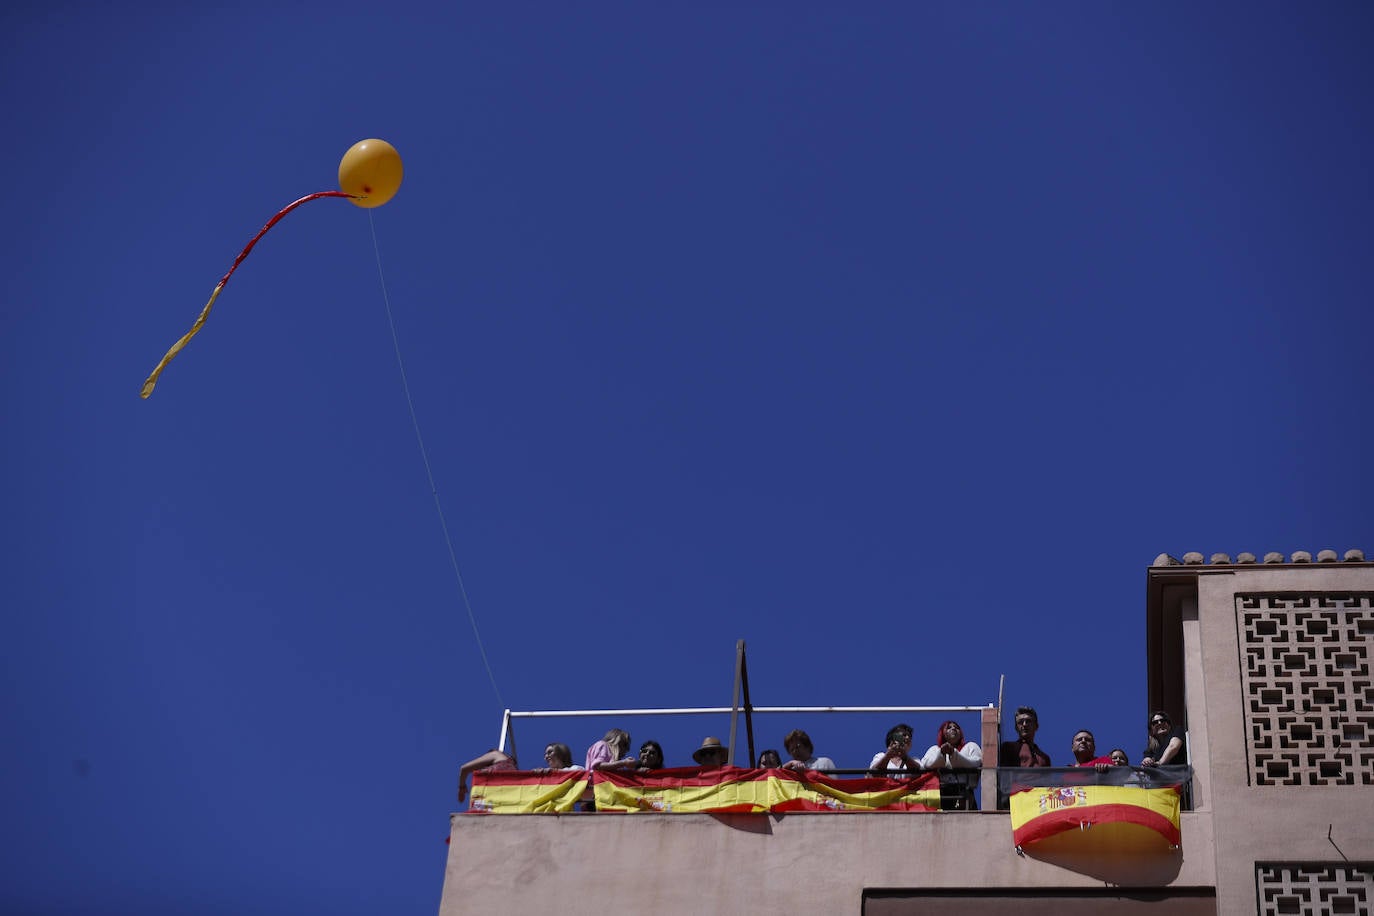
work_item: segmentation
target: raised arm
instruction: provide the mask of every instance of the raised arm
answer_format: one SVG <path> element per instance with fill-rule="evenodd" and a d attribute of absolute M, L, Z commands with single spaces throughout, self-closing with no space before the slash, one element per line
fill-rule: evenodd
<path fill-rule="evenodd" d="M 468 794 L 467 781 L 469 774 L 505 762 L 514 762 L 513 758 L 499 750 L 492 750 L 463 764 L 459 772 L 457 798 L 460 803 L 466 801 Z"/>

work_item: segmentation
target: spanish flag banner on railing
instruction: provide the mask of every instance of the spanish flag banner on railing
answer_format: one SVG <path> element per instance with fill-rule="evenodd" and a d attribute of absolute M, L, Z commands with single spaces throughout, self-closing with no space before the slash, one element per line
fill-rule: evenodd
<path fill-rule="evenodd" d="M 1018 769 L 999 770 L 999 786 L 1009 794 L 1014 846 L 1021 847 L 1070 831 L 1079 831 L 1085 845 L 1099 850 L 1137 848 L 1142 844 L 1181 846 L 1180 819 L 1180 790 L 1191 778 L 1191 767 L 1132 768 L 1121 766 L 1099 772 L 1091 767 Z"/>
<path fill-rule="evenodd" d="M 939 780 L 934 774 L 922 774 L 909 779 L 872 778 L 852 779 L 833 778 L 814 772 L 799 775 L 790 770 L 725 767 L 703 771 L 697 768 L 668 769 L 645 774 L 598 771 L 593 777 L 597 810 L 625 812 L 648 811 L 680 813 L 695 812 L 720 813 L 902 811 L 933 812 L 940 809 Z"/>
<path fill-rule="evenodd" d="M 815 772 L 800 775 L 788 770 L 768 770 L 773 791 L 773 800 L 770 810 L 774 812 L 815 811 L 826 812 L 877 811 L 935 812 L 941 809 L 940 781 L 937 774 L 928 772 L 907 779 L 875 778 L 844 779 L 826 776 Z"/>
<path fill-rule="evenodd" d="M 642 811 L 668 813 L 757 813 L 769 811 L 771 794 L 768 776 L 770 770 L 727 767 L 703 771 L 696 767 L 659 770 L 643 774 L 602 770 L 593 775 L 593 784 L 597 810 L 627 813 Z"/>
<path fill-rule="evenodd" d="M 932 812 L 940 810 L 940 785 L 936 774 L 924 773 L 907 779 L 877 778 L 841 779 L 815 773 L 799 774 L 787 770 L 726 767 L 708 770 L 692 767 L 656 770 L 651 773 L 561 771 L 545 774 L 507 770 L 487 770 L 474 773 L 470 811 L 489 813 L 570 813 L 590 783 L 598 811 L 627 813 L 644 812 L 674 813 L 859 812 L 863 811 Z"/>
<path fill-rule="evenodd" d="M 469 810 L 475 812 L 502 813 L 565 813 L 573 811 L 577 802 L 589 788 L 589 774 L 584 770 L 560 770 L 544 773 L 514 770 L 488 770 L 474 772 Z"/>

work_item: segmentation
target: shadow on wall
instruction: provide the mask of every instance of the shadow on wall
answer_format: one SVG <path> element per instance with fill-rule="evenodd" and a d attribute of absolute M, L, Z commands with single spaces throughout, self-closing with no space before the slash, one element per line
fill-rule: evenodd
<path fill-rule="evenodd" d="M 1023 847 L 1024 854 L 1029 858 L 1113 884 L 1137 887 L 1164 886 L 1175 880 L 1181 871 L 1183 860 L 1183 849 L 1171 847 L 1155 833 L 1124 824 L 1097 824 L 1086 830 L 1067 831 Z"/>
<path fill-rule="evenodd" d="M 718 813 L 711 815 L 714 820 L 734 830 L 750 833 L 769 835 L 773 833 L 772 821 L 768 815 L 749 813 Z M 783 815 L 774 815 L 779 818 Z"/>

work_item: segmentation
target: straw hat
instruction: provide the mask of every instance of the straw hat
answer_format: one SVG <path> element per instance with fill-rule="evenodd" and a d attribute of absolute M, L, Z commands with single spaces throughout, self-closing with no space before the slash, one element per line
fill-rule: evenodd
<path fill-rule="evenodd" d="M 703 741 L 701 747 L 696 750 L 692 755 L 694 760 L 699 764 L 704 764 L 703 757 L 707 752 L 720 751 L 724 755 L 728 756 L 728 747 L 723 745 L 718 737 L 706 737 Z"/>

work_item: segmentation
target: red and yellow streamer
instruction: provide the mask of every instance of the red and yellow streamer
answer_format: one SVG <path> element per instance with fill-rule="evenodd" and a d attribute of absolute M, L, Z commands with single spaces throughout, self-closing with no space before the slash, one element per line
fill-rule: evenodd
<path fill-rule="evenodd" d="M 241 251 L 227 272 L 216 284 L 209 299 L 189 331 L 173 344 L 142 385 L 140 397 L 146 399 L 151 395 L 161 374 L 170 362 L 201 329 L 205 323 L 216 300 L 234 272 L 261 238 L 279 221 L 287 214 L 304 203 L 323 197 L 333 197 L 352 198 L 356 196 L 340 191 L 325 191 L 311 194 L 292 202 L 273 216 Z"/>

